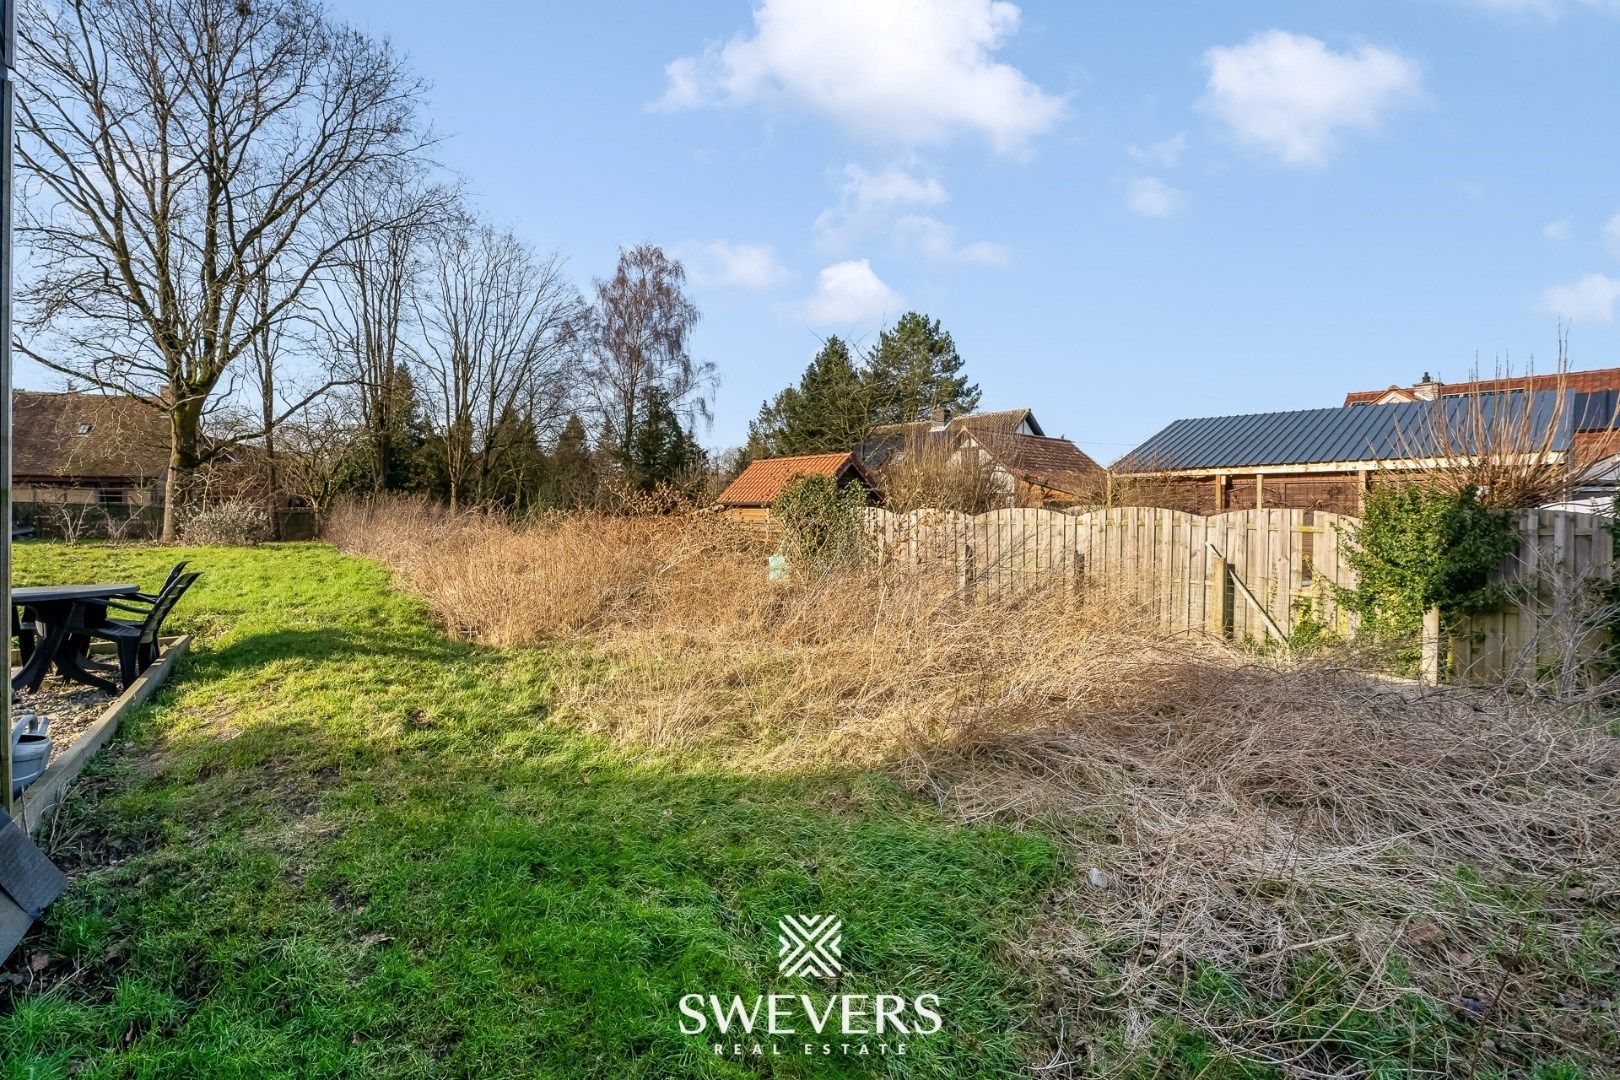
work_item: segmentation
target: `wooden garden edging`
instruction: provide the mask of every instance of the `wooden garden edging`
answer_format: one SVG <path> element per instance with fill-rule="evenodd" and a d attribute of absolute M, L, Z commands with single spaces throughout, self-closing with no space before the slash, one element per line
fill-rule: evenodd
<path fill-rule="evenodd" d="M 116 732 L 123 718 L 148 700 L 164 682 L 175 665 L 189 650 L 190 635 L 183 635 L 167 642 L 160 656 L 131 686 L 103 711 L 100 717 L 51 762 L 37 780 L 26 789 L 15 805 L 15 819 L 29 833 L 34 833 L 65 797 L 71 786 L 96 753 Z"/>

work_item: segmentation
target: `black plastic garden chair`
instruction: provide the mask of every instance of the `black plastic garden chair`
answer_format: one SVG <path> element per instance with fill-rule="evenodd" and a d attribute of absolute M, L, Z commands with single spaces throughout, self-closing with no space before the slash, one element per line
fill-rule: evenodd
<path fill-rule="evenodd" d="M 181 559 L 170 571 L 163 585 L 154 594 L 140 593 L 135 594 L 135 598 L 150 604 L 156 603 L 159 597 L 177 581 L 190 561 Z"/>
<path fill-rule="evenodd" d="M 139 620 L 110 618 L 98 625 L 85 627 L 84 632 L 91 637 L 111 641 L 117 646 L 121 686 L 127 689 L 157 657 L 162 624 L 174 606 L 200 575 L 200 572 L 173 573 L 159 594 L 138 594 L 132 600 L 119 598 L 108 601 L 108 608 L 140 616 Z"/>

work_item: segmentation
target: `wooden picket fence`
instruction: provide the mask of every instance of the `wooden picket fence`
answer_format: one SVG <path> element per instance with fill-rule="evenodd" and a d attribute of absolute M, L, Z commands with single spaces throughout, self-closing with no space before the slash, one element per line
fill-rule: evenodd
<path fill-rule="evenodd" d="M 1006 509 L 973 516 L 925 509 L 900 516 L 876 507 L 866 510 L 866 523 L 882 561 L 942 571 L 964 594 L 978 596 L 1015 591 L 1058 574 L 1077 591 L 1101 582 L 1126 590 L 1172 633 L 1213 634 L 1236 640 L 1290 637 L 1307 618 L 1346 637 L 1355 634 L 1355 616 L 1339 604 L 1337 587 L 1352 588 L 1356 578 L 1345 557 L 1343 539 L 1358 523 L 1352 516 L 1297 509 L 1253 509 L 1206 516 L 1153 507 L 1119 507 L 1075 513 L 1040 509 Z M 1528 655 L 1574 646 L 1545 630 L 1548 619 L 1567 598 L 1567 584 L 1611 579 L 1615 559 L 1607 525 L 1590 513 L 1532 509 L 1521 516 L 1521 549 L 1502 567 L 1502 578 L 1518 583 L 1520 606 L 1466 623 L 1452 642 L 1452 666 L 1467 681 L 1493 682 Z"/>
<path fill-rule="evenodd" d="M 1460 681 L 1483 683 L 1497 682 L 1510 672 L 1532 675 L 1573 668 L 1572 658 L 1590 653 L 1608 641 L 1606 586 L 1613 580 L 1616 560 L 1611 518 L 1597 514 L 1563 510 L 1543 509 L 1523 511 L 1518 519 L 1519 546 L 1498 571 L 1498 579 L 1506 585 L 1513 602 L 1495 612 L 1473 617 L 1451 639 L 1451 662 Z"/>

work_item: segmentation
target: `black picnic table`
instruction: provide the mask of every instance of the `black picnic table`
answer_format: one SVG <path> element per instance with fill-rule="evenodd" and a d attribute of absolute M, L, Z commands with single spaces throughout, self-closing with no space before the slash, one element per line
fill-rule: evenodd
<path fill-rule="evenodd" d="M 115 694 L 118 689 L 115 684 L 88 671 L 80 659 L 90 642 L 86 631 L 106 621 L 107 600 L 137 594 L 139 586 L 131 583 L 59 585 L 14 587 L 10 594 L 14 608 L 24 611 L 22 618 L 13 613 L 13 629 L 18 638 L 19 651 L 24 663 L 11 680 L 13 690 L 37 691 L 53 663 L 63 678 Z M 27 623 L 39 624 L 44 630 L 44 639 L 36 641 Z"/>

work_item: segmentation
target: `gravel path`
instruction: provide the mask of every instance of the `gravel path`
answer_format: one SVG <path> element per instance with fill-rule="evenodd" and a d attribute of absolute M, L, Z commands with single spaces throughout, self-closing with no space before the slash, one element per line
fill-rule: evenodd
<path fill-rule="evenodd" d="M 85 729 L 89 727 L 116 697 L 96 689 L 66 682 L 53 675 L 47 678 L 37 693 L 18 692 L 12 710 L 13 722 L 24 713 L 45 714 L 51 721 L 48 733 L 52 740 L 52 761 L 69 747 Z"/>

